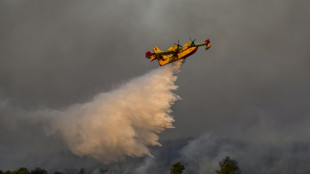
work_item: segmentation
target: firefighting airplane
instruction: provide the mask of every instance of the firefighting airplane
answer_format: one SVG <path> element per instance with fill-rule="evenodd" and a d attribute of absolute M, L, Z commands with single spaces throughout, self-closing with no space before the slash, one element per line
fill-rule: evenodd
<path fill-rule="evenodd" d="M 196 52 L 199 46 L 203 46 L 206 45 L 205 51 L 211 47 L 209 38 L 205 42 L 196 44 L 194 42 L 195 40 L 188 42 L 182 46 L 180 45 L 179 44 L 179 43 L 172 46 L 166 51 L 164 51 L 160 50 L 157 46 L 154 46 L 153 49 L 154 53 L 149 52 L 151 51 L 146 52 L 146 58 L 151 59 L 151 61 L 155 60 L 157 59 L 159 63 L 160 66 L 162 66 L 175 61 L 179 60 L 184 59 L 193 54 Z"/>

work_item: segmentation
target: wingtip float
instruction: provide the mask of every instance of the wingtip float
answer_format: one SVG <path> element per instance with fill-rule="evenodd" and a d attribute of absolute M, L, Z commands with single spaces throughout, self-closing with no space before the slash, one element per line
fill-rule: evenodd
<path fill-rule="evenodd" d="M 187 58 L 188 57 L 195 53 L 200 46 L 206 46 L 205 50 L 209 49 L 211 47 L 209 38 L 208 39 L 204 41 L 206 42 L 194 44 L 195 40 L 188 42 L 182 46 L 178 44 L 175 44 L 165 51 L 160 50 L 158 47 L 154 46 L 153 49 L 154 53 L 150 52 L 151 51 L 146 52 L 146 58 L 150 59 L 151 61 L 156 60 L 158 60 L 160 66 L 162 66 L 175 61 Z"/>

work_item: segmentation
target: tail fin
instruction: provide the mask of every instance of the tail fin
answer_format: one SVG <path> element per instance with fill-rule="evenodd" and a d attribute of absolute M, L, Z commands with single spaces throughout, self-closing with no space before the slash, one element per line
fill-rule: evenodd
<path fill-rule="evenodd" d="M 208 39 L 206 40 L 205 41 L 206 44 L 207 42 L 205 50 L 207 50 L 211 47 L 210 42 L 210 40 Z"/>
<path fill-rule="evenodd" d="M 146 51 L 146 56 L 144 56 L 148 59 L 151 59 L 152 62 L 154 60 L 158 58 L 156 57 L 155 53 L 151 53 L 149 50 L 147 53 Z"/>
<path fill-rule="evenodd" d="M 149 51 L 147 53 L 146 51 L 146 56 L 145 57 L 149 59 L 150 58 L 152 58 L 150 57 L 154 54 Z"/>
<path fill-rule="evenodd" d="M 145 55 L 146 58 L 151 59 L 151 61 L 158 59 L 157 55 L 158 56 L 156 53 L 162 51 L 156 46 L 154 46 L 153 49 L 154 53 L 149 52 L 151 51 L 146 52 L 146 57 Z"/>

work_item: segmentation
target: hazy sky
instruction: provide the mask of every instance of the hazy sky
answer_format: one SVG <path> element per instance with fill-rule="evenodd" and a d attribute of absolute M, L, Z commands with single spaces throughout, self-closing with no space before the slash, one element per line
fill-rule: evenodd
<path fill-rule="evenodd" d="M 58 137 L 46 137 L 41 127 L 33 127 L 19 118 L 29 117 L 29 113 L 43 108 L 54 109 L 62 109 L 74 104 L 86 102 L 99 93 L 110 91 L 117 86 L 158 67 L 158 62 L 149 62 L 145 57 L 145 52 L 151 50 L 154 45 L 162 49 L 166 49 L 179 39 L 182 44 L 195 37 L 198 43 L 210 38 L 212 47 L 207 51 L 201 48 L 192 56 L 188 58 L 182 67 L 176 83 L 180 88 L 174 92 L 183 98 L 172 107 L 175 127 L 159 135 L 164 146 L 154 150 L 158 157 L 136 160 L 130 158 L 128 163 L 120 164 L 124 169 L 122 173 L 145 173 L 162 164 L 166 170 L 175 161 L 183 161 L 188 165 L 187 170 L 202 173 L 215 170 L 218 161 L 226 155 L 236 157 L 245 173 L 309 173 L 310 151 L 310 67 L 310 13 L 308 9 L 310 2 L 306 0 L 266 0 L 256 1 L 236 0 L 232 1 L 218 0 L 159 0 L 155 1 L 147 0 L 64 1 L 18 0 L 1 0 L 0 5 L 0 156 L 0 169 L 12 169 L 25 165 L 30 167 L 39 166 L 53 168 L 63 168 L 61 161 L 65 158 L 68 165 L 91 166 L 95 168 L 101 165 L 97 160 L 73 157 Z M 29 148 L 28 141 L 36 143 L 35 148 Z M 176 152 L 168 151 L 169 147 L 176 148 Z M 45 159 L 57 159 L 52 162 Z M 254 170 L 259 165 L 259 170 Z"/>

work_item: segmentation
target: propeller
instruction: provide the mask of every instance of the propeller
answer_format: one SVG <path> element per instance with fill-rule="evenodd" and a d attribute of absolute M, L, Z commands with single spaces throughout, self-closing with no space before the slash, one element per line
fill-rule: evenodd
<path fill-rule="evenodd" d="M 190 45 L 195 46 L 195 43 L 194 43 L 196 39 L 192 40 L 190 37 L 190 39 L 192 43 L 192 44 Z"/>
<path fill-rule="evenodd" d="M 189 40 L 191 40 L 193 44 L 195 44 L 195 40 L 197 39 L 192 40 L 190 37 Z"/>
<path fill-rule="evenodd" d="M 173 43 L 179 47 L 181 47 L 180 43 L 179 45 L 179 39 L 177 43 Z"/>

